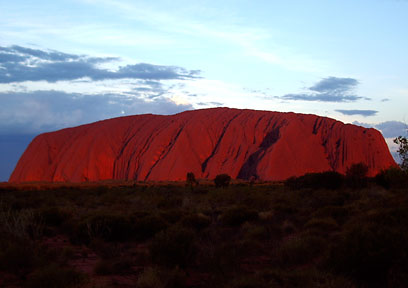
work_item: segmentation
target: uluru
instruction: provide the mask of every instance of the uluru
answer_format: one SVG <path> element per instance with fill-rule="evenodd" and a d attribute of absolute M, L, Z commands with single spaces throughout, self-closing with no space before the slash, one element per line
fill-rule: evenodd
<path fill-rule="evenodd" d="M 225 108 L 213 108 L 188 111 L 168 116 L 148 114 L 120 117 L 39 135 L 30 144 L 20 159 L 9 180 L 11 182 L 44 181 L 54 182 L 58 181 L 71 182 L 96 181 L 111 179 L 143 181 L 154 180 L 168 180 L 172 181 L 185 180 L 186 173 L 193 172 L 197 178 L 212 178 L 224 172 L 237 179 L 259 179 L 267 181 L 284 180 L 292 176 L 300 176 L 306 173 L 329 171 L 344 173 L 352 164 L 363 163 L 369 167 L 368 174 L 373 176 L 383 169 L 396 165 L 380 132 L 371 128 L 366 128 L 315 115 Z"/>

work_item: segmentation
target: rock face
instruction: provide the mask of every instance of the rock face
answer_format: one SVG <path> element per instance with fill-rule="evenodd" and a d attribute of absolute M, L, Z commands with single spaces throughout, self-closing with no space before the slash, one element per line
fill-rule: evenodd
<path fill-rule="evenodd" d="M 232 178 L 249 179 L 253 177 L 264 180 L 283 180 L 292 176 L 299 176 L 309 172 L 318 172 L 333 170 L 343 174 L 351 164 L 363 162 L 369 167 L 369 174 L 374 175 L 382 169 L 396 165 L 380 132 L 314 115 L 220 108 L 189 111 L 169 116 L 154 115 L 148 114 L 116 118 L 39 135 L 32 142 L 23 154 L 10 178 L 10 182 L 41 181 L 66 181 L 75 182 L 111 179 L 136 180 L 185 180 L 187 172 L 193 172 L 197 178 L 213 178 L 220 173 L 228 173 Z"/>

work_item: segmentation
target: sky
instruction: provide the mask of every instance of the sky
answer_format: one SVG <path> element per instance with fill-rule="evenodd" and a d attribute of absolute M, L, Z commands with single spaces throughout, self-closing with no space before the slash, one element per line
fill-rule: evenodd
<path fill-rule="evenodd" d="M 408 80 L 408 0 L 293 1 L 205 0 L 198 1 L 160 0 L 151 1 L 97 0 L 23 1 L 0 1 L 0 181 L 6 181 L 24 150 L 33 137 L 41 133 L 119 116 L 150 113 L 168 115 L 188 110 L 215 107 L 227 107 L 315 114 L 367 127 L 374 127 L 382 132 L 394 156 L 396 148 L 391 142 L 394 137 L 407 135 Z"/>

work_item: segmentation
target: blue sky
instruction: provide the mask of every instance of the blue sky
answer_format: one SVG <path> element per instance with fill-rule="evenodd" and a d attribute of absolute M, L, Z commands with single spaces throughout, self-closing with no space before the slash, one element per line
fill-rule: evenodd
<path fill-rule="evenodd" d="M 171 114 L 186 110 L 219 106 L 318 114 L 346 122 L 375 127 L 383 132 L 389 144 L 394 136 L 406 135 L 408 96 L 408 39 L 406 29 L 408 25 L 408 1 L 401 0 L 341 1 L 229 1 L 130 1 L 114 0 L 24 1 L 0 2 L 0 104 L 0 136 L 1 154 L 0 181 L 7 180 L 12 168 L 25 146 L 35 134 L 118 116 L 147 113 Z"/>

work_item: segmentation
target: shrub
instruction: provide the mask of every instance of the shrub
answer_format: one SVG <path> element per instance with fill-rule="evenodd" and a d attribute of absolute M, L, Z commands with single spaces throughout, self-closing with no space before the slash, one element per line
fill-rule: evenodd
<path fill-rule="evenodd" d="M 137 281 L 137 287 L 142 288 L 164 288 L 164 284 L 157 270 L 151 267 L 147 268 L 146 267 L 139 277 Z"/>
<path fill-rule="evenodd" d="M 160 213 L 160 217 L 164 219 L 168 222 L 173 224 L 176 223 L 181 220 L 185 213 L 182 209 L 171 209 L 169 210 L 161 211 Z"/>
<path fill-rule="evenodd" d="M 227 174 L 220 174 L 215 177 L 214 182 L 216 187 L 228 187 L 230 183 L 231 179 L 231 177 Z"/>
<path fill-rule="evenodd" d="M 16 275 L 20 276 L 24 275 L 30 271 L 38 262 L 38 258 L 35 252 L 35 248 L 30 242 L 18 240 L 19 241 L 11 241 L 7 243 L 3 243 L 2 247 L 0 247 L 0 270 L 7 271 Z"/>
<path fill-rule="evenodd" d="M 319 256 L 322 251 L 322 247 L 324 246 L 324 240 L 316 236 L 310 235 L 303 235 L 296 237 L 292 238 L 286 241 L 278 248 L 277 253 L 277 258 L 278 262 L 282 265 L 286 265 L 290 266 L 295 265 L 300 265 L 307 264 L 318 256 Z"/>
<path fill-rule="evenodd" d="M 211 274 L 216 275 L 220 275 L 224 281 L 225 279 L 225 275 L 230 275 L 236 273 L 240 268 L 240 262 L 243 255 L 241 248 L 239 244 L 233 240 L 229 241 L 217 241 L 214 239 L 212 239 L 205 248 L 201 250 L 199 261 L 202 266 L 205 270 L 210 271 Z"/>
<path fill-rule="evenodd" d="M 139 277 L 137 281 L 137 287 L 142 288 L 180 288 L 187 287 L 186 282 L 186 276 L 184 272 L 177 267 L 171 270 L 161 269 L 157 267 L 150 267 L 145 269 Z"/>
<path fill-rule="evenodd" d="M 260 273 L 260 277 L 264 278 L 264 281 L 268 282 L 268 287 L 272 287 L 293 288 L 293 287 L 304 288 L 310 287 L 311 288 L 356 288 L 356 286 L 351 282 L 342 277 L 323 272 L 313 269 L 302 269 L 290 270 L 275 269 L 271 270 L 267 270 Z"/>
<path fill-rule="evenodd" d="M 196 249 L 194 241 L 195 235 L 191 230 L 179 226 L 175 226 L 157 234 L 152 240 L 150 247 L 150 254 L 154 263 L 165 266 L 170 267 L 178 266 L 183 268 L 193 261 L 196 253 Z"/>
<path fill-rule="evenodd" d="M 202 214 L 191 214 L 183 218 L 182 222 L 183 226 L 185 226 L 189 228 L 191 228 L 198 231 L 203 229 L 207 227 L 211 224 L 211 219 L 208 217 Z"/>
<path fill-rule="evenodd" d="M 400 168 L 407 172 L 408 172 L 408 139 L 405 137 L 400 136 L 396 138 L 395 137 L 394 142 L 395 144 L 399 145 L 399 149 L 397 151 L 401 160 Z"/>
<path fill-rule="evenodd" d="M 105 240 L 98 238 L 94 238 L 90 243 L 89 247 L 96 253 L 104 259 L 111 259 L 119 257 L 121 253 L 121 250 L 117 243 L 110 242 L 106 242 Z"/>
<path fill-rule="evenodd" d="M 106 241 L 122 241 L 129 240 L 132 235 L 132 226 L 130 222 L 127 217 L 119 215 L 107 214 L 97 214 L 87 218 L 78 225 L 74 231 L 75 235 L 75 239 L 82 243 L 89 244 L 90 240 L 96 238 L 100 238 Z"/>
<path fill-rule="evenodd" d="M 182 206 L 183 202 L 183 198 L 177 195 L 169 195 L 168 197 L 164 197 L 160 200 L 159 200 L 157 204 L 157 208 L 162 209 L 178 209 Z"/>
<path fill-rule="evenodd" d="M 260 277 L 250 276 L 244 276 L 236 279 L 234 279 L 226 286 L 229 288 L 259 288 L 268 287 L 264 281 Z"/>
<path fill-rule="evenodd" d="M 398 263 L 404 255 L 401 251 L 406 251 L 406 237 L 401 237 L 401 231 L 384 225 L 373 225 L 358 225 L 351 228 L 347 231 L 340 241 L 339 241 L 332 247 L 327 261 L 327 265 L 336 272 L 348 277 L 352 278 L 358 282 L 368 284 L 369 287 L 375 286 L 384 287 L 387 281 L 387 276 L 391 268 Z"/>
<path fill-rule="evenodd" d="M 347 183 L 350 187 L 355 188 L 362 188 L 366 186 L 367 186 L 367 177 L 368 167 L 366 164 L 362 163 L 355 163 L 357 164 L 353 164 L 349 167 L 348 168 L 346 172 L 346 177 Z"/>
<path fill-rule="evenodd" d="M 341 224 L 345 222 L 349 212 L 346 208 L 337 206 L 333 206 L 329 205 L 331 206 L 326 206 L 318 209 L 311 215 L 314 217 L 321 218 L 325 218 L 327 217 L 332 218 L 337 221 L 340 225 Z"/>
<path fill-rule="evenodd" d="M 44 223 L 33 210 L 27 209 L 16 211 L 11 210 L 0 207 L 0 232 L 4 233 L 13 237 L 17 239 L 24 240 L 36 240 L 43 236 Z"/>
<path fill-rule="evenodd" d="M 313 218 L 307 222 L 304 227 L 307 229 L 310 229 L 324 232 L 328 232 L 336 230 L 339 227 L 335 220 L 331 218 Z"/>
<path fill-rule="evenodd" d="M 43 220 L 45 225 L 50 226 L 58 226 L 62 224 L 68 217 L 68 214 L 60 210 L 59 208 L 55 207 L 47 207 L 45 208 L 44 208 L 39 211 L 39 215 L 42 219 Z"/>
<path fill-rule="evenodd" d="M 132 268 L 133 262 L 129 259 L 125 259 L 122 258 L 118 259 L 103 259 L 99 261 L 96 265 L 94 269 L 95 273 L 99 275 L 119 275 L 128 274 L 132 272 Z"/>
<path fill-rule="evenodd" d="M 57 288 L 74 287 L 79 285 L 83 283 L 86 279 L 84 275 L 70 268 L 64 268 L 53 264 L 39 269 L 33 272 L 28 280 L 28 287 L 33 288 Z"/>
<path fill-rule="evenodd" d="M 165 229 L 166 229 L 167 225 L 165 221 L 161 217 L 154 215 L 150 215 L 138 219 L 134 219 L 132 224 L 133 226 L 133 233 L 136 239 L 139 240 L 144 240 L 148 239 L 152 237 L 157 233 Z"/>
<path fill-rule="evenodd" d="M 197 181 L 193 172 L 188 172 L 186 176 L 186 180 L 187 186 L 188 184 L 191 188 L 192 190 L 193 186 L 193 185 L 197 185 L 198 183 L 198 181 Z"/>
<path fill-rule="evenodd" d="M 266 240 L 269 238 L 269 234 L 267 229 L 263 226 L 250 224 L 249 223 L 245 223 L 242 228 L 245 234 L 245 238 L 249 239 L 260 240 Z"/>
<path fill-rule="evenodd" d="M 233 226 L 239 226 L 243 223 L 247 221 L 253 221 L 258 219 L 258 215 L 257 211 L 256 211 L 244 206 L 240 206 L 242 207 L 233 207 L 228 209 L 222 214 L 221 219 L 221 220 L 224 225 Z"/>
<path fill-rule="evenodd" d="M 392 167 L 386 170 L 383 170 L 375 176 L 375 181 L 378 185 L 382 186 L 387 189 L 392 188 L 403 188 L 408 186 L 408 173 L 402 170 L 397 167 Z"/>
<path fill-rule="evenodd" d="M 292 189 L 325 189 L 334 190 L 338 189 L 342 187 L 344 183 L 344 177 L 342 174 L 332 171 L 325 171 L 327 172 L 313 173 L 308 173 L 302 176 L 298 177 L 291 177 L 285 181 L 285 186 L 286 186 Z"/>

